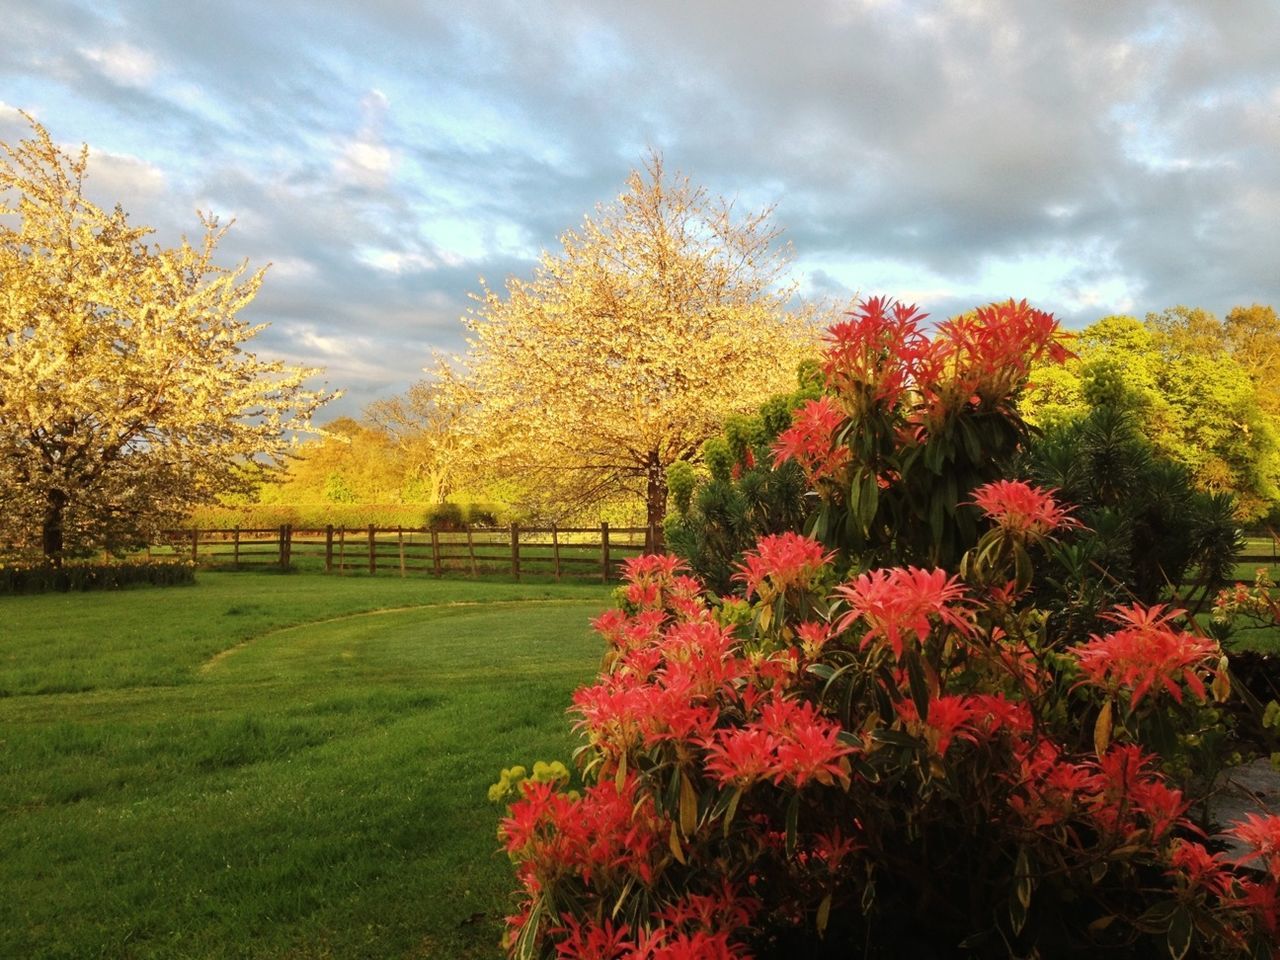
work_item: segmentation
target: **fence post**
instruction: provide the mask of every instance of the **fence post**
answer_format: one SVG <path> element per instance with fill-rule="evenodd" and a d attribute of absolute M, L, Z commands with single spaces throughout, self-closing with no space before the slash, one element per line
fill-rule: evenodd
<path fill-rule="evenodd" d="M 512 575 L 516 580 L 520 580 L 519 545 L 519 523 L 513 522 L 510 529 L 511 533 L 511 537 Z"/>
<path fill-rule="evenodd" d="M 476 557 L 474 547 L 472 527 L 469 521 L 465 526 L 471 574 L 474 578 L 478 576 L 478 570 Z"/>
<path fill-rule="evenodd" d="M 553 564 L 554 574 L 557 581 L 561 581 L 561 572 L 560 553 L 557 524 L 553 522 L 552 526 Z"/>
<path fill-rule="evenodd" d="M 325 547 L 325 572 L 328 573 L 332 571 L 333 559 L 333 538 L 334 528 L 332 524 L 327 524 L 325 534 L 326 534 Z"/>
<path fill-rule="evenodd" d="M 376 574 L 376 539 L 375 526 L 371 523 L 368 527 L 368 566 L 370 574 Z"/>
<path fill-rule="evenodd" d="M 429 529 L 432 554 L 433 573 L 438 578 L 442 576 L 442 568 L 439 535 L 439 532 L 434 525 Z"/>
<path fill-rule="evenodd" d="M 233 535 L 233 569 L 239 570 L 240 566 L 240 529 L 238 525 L 234 528 Z"/>
<path fill-rule="evenodd" d="M 286 525 L 282 524 L 279 528 L 278 533 L 278 565 L 282 570 L 287 569 L 286 542 Z"/>
<path fill-rule="evenodd" d="M 191 559 L 192 563 L 198 562 L 199 529 L 193 529 L 191 532 Z"/>
<path fill-rule="evenodd" d="M 608 583 L 610 574 L 609 526 L 608 521 L 601 521 L 601 528 L 602 582 Z"/>
<path fill-rule="evenodd" d="M 405 555 L 403 527 L 398 525 L 397 529 L 399 558 L 400 577 L 405 578 Z"/>

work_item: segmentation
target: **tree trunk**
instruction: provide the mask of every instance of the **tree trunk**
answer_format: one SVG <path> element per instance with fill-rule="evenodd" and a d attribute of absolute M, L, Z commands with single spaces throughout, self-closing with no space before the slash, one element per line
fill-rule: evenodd
<path fill-rule="evenodd" d="M 654 553 L 662 552 L 665 546 L 663 528 L 667 502 L 667 484 L 664 466 L 657 450 L 651 450 L 648 455 L 646 467 L 647 477 L 647 522 L 646 545 L 648 551 Z"/>
<path fill-rule="evenodd" d="M 64 544 L 64 516 L 68 498 L 62 490 L 50 489 L 46 496 L 46 504 L 42 524 L 42 551 L 46 559 L 56 566 L 61 566 Z"/>

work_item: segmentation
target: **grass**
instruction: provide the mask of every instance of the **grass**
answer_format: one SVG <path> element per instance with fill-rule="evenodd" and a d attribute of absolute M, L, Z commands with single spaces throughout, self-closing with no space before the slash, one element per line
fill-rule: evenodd
<path fill-rule="evenodd" d="M 592 676 L 601 651 L 586 622 L 609 598 L 601 586 L 205 573 L 194 587 L 0 598 L 0 763 L 0 957 L 112 958 L 493 957 L 511 883 L 509 865 L 494 853 L 498 812 L 483 796 L 501 765 L 567 756 L 571 743 L 564 711 L 572 688 Z"/>

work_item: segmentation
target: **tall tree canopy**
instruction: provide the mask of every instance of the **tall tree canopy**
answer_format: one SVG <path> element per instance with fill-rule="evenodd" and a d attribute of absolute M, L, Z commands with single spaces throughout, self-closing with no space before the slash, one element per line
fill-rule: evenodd
<path fill-rule="evenodd" d="M 246 263 L 228 270 L 214 264 L 215 249 L 224 232 L 212 218 L 202 217 L 203 239 L 168 249 L 148 242 L 150 228 L 132 225 L 120 206 L 108 213 L 83 196 L 89 151 L 63 154 L 43 127 L 32 121 L 33 137 L 4 147 L 0 160 L 0 505 L 10 529 L 38 530 L 44 554 L 57 562 L 71 541 L 130 536 L 197 503 L 250 482 L 253 462 L 279 460 L 288 449 L 290 431 L 301 429 L 327 396 L 303 385 L 314 372 L 256 358 L 243 345 L 263 328 L 238 319 L 259 289 L 264 270 L 249 272 Z"/>
<path fill-rule="evenodd" d="M 1024 403 L 1029 418 L 1048 425 L 1083 418 L 1097 405 L 1130 411 L 1155 452 L 1187 467 L 1202 491 L 1233 494 L 1244 519 L 1254 519 L 1274 509 L 1280 496 L 1280 423 L 1274 414 L 1275 375 L 1267 365 L 1268 352 L 1278 356 L 1276 332 L 1268 323 L 1267 308 L 1237 308 L 1225 326 L 1211 312 L 1177 306 L 1142 320 L 1121 316 L 1106 317 L 1081 332 L 1074 346 L 1079 358 L 1060 368 L 1035 371 L 1037 386 Z"/>
<path fill-rule="evenodd" d="M 777 286 L 787 259 L 768 209 L 737 218 L 731 202 L 711 198 L 685 176 L 665 177 L 660 156 L 653 155 L 642 172 L 634 170 L 621 197 L 561 237 L 560 254 L 543 253 L 532 280 L 509 279 L 504 295 L 485 287 L 467 323 L 472 334 L 468 355 L 439 368 L 440 383 L 456 407 L 468 409 L 491 464 L 564 502 L 588 502 L 630 483 L 645 498 L 649 522 L 660 525 L 666 507 L 666 467 L 692 456 L 729 414 L 750 412 L 767 397 L 790 388 L 800 358 L 816 339 L 804 316 L 785 312 L 792 290 Z"/>

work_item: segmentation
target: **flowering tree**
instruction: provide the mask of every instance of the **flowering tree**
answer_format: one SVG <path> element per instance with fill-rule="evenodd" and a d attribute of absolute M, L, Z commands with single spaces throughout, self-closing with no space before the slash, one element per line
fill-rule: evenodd
<path fill-rule="evenodd" d="M 301 429 L 327 395 L 303 388 L 310 371 L 259 360 L 244 345 L 260 330 L 236 316 L 255 296 L 264 273 L 216 267 L 212 258 L 223 231 L 206 219 L 203 240 L 169 249 L 147 246 L 148 228 L 131 225 L 120 208 L 106 213 L 82 195 L 88 152 L 64 156 L 41 126 L 33 122 L 34 138 L 4 148 L 0 161 L 0 502 L 10 523 L 38 531 L 45 556 L 59 563 L 69 536 L 126 536 L 220 492 L 248 485 L 252 457 L 280 458 L 287 451 L 289 431 Z"/>
<path fill-rule="evenodd" d="M 903 536 L 875 531 L 883 504 L 907 519 L 931 495 L 900 486 L 946 482 L 918 459 L 952 428 L 988 398 L 1016 390 L 1026 362 L 984 367 L 964 345 L 928 354 L 922 344 L 886 335 L 877 353 L 861 330 L 836 331 L 827 364 L 835 397 L 813 401 L 778 446 L 782 455 L 800 458 L 835 521 L 886 555 L 897 548 L 913 559 L 849 570 L 846 548 L 790 531 L 762 538 L 738 567 L 739 599 L 710 596 L 674 557 L 646 557 L 630 562 L 622 606 L 594 622 L 609 648 L 600 678 L 574 695 L 581 790 L 567 790 L 568 771 L 502 778 L 492 796 L 515 795 L 499 834 L 517 869 L 522 907 L 509 921 L 507 946 L 514 957 L 711 958 L 877 955 L 1080 956 L 1085 950 L 1124 956 L 1270 956 L 1276 938 L 1280 869 L 1280 817 L 1251 817 L 1231 829 L 1245 853 L 1225 856 L 1188 819 L 1216 722 L 1215 703 L 1230 693 L 1218 646 L 1180 626 L 1179 611 L 1130 604 L 1113 609 L 1107 627 L 1081 643 L 1062 638 L 1033 602 L 1034 558 L 1075 521 L 1049 490 L 996 479 L 956 491 L 955 508 L 973 511 L 972 538 L 951 515 L 958 557 L 951 569 L 929 561 L 945 542 L 925 521 Z M 1019 431 L 1014 411 L 994 404 L 989 412 L 1012 421 L 975 434 L 1002 456 Z M 862 475 L 870 466 L 880 494 L 874 511 L 836 480 Z M 867 332 L 915 317 L 872 302 L 861 319 Z M 924 391 L 938 355 L 969 389 Z M 988 314 L 980 333 L 956 340 L 997 356 L 1004 348 Z M 985 460 L 971 444 L 948 462 L 976 472 Z M 871 438 L 845 430 L 856 416 L 870 422 Z M 909 430 L 885 413 L 906 409 Z M 904 369 L 899 342 L 917 367 Z"/>
<path fill-rule="evenodd" d="M 633 488 L 646 502 L 649 524 L 660 526 L 667 506 L 666 469 L 671 463 L 692 457 L 729 414 L 749 412 L 766 397 L 786 387 L 813 335 L 805 317 L 785 312 L 791 289 L 777 285 L 787 258 L 766 210 L 739 218 L 727 201 L 713 199 L 685 177 L 667 177 L 656 154 L 644 172 L 632 172 L 625 193 L 561 238 L 561 254 L 544 253 L 532 280 L 509 279 L 504 295 L 486 288 L 468 325 L 473 335 L 466 356 L 439 368 L 442 397 L 469 412 L 468 428 L 479 441 L 490 468 L 567 502 L 587 503 Z"/>

